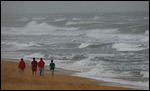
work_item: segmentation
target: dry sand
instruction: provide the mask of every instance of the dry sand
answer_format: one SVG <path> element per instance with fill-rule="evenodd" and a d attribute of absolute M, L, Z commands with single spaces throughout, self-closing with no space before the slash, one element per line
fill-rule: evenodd
<path fill-rule="evenodd" d="M 44 74 L 44 76 L 40 76 L 39 74 L 39 70 L 38 70 L 36 75 L 32 75 L 32 73 L 30 65 L 28 63 L 26 66 L 24 73 L 20 73 L 18 67 L 19 62 L 1 61 L 1 90 L 134 90 L 131 88 L 118 87 L 108 86 L 102 86 L 97 84 L 100 83 L 105 83 L 103 82 L 90 80 L 86 78 L 74 76 L 70 76 L 67 74 L 55 74 L 54 77 L 51 77 L 51 74 L 46 72 L 46 71 L 50 71 L 45 69 Z M 59 73 L 59 72 L 62 73 L 60 69 L 56 69 L 56 72 Z"/>

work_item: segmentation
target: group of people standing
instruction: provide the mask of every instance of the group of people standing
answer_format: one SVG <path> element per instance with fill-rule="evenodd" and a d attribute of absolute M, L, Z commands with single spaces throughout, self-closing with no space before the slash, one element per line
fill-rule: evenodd
<path fill-rule="evenodd" d="M 44 74 L 44 69 L 45 63 L 42 59 L 41 57 L 39 62 L 37 62 L 34 57 L 33 60 L 31 63 L 32 74 L 34 75 L 35 74 L 36 76 L 37 68 L 38 66 L 40 71 L 40 76 L 43 76 Z M 24 70 L 26 66 L 25 62 L 24 61 L 22 57 L 21 60 L 19 63 L 18 69 L 19 67 L 21 71 L 24 72 Z M 52 59 L 51 62 L 49 65 L 52 75 L 52 78 L 54 76 L 55 62 L 54 64 Z"/>

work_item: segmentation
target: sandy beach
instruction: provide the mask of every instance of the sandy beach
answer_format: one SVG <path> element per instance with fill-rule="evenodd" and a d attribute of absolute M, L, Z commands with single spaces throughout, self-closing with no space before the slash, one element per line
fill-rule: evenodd
<path fill-rule="evenodd" d="M 53 78 L 52 76 L 51 78 L 51 74 L 46 71 L 50 71 L 47 69 L 45 69 L 44 74 L 44 76 L 40 76 L 39 73 L 39 68 L 36 75 L 32 75 L 32 73 L 31 69 L 30 64 L 26 64 L 26 67 L 24 73 L 19 73 L 18 66 L 18 62 L 14 62 L 3 60 L 1 60 L 1 90 L 133 90 L 133 88 L 116 87 L 110 86 L 102 86 L 97 84 L 100 83 L 105 83 L 103 82 L 90 80 L 86 78 L 74 76 L 69 76 L 69 72 L 63 71 L 59 69 L 56 69 L 56 73 Z M 62 73 L 64 72 L 64 74 Z"/>

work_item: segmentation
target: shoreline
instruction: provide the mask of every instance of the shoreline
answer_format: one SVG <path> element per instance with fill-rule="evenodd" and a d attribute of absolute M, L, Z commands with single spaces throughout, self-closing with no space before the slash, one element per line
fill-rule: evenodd
<path fill-rule="evenodd" d="M 37 71 L 37 75 L 32 75 L 31 70 L 31 68 L 29 62 L 31 61 L 26 62 L 26 68 L 24 74 L 24 75 L 18 73 L 17 68 L 18 70 L 18 63 L 20 61 L 16 61 L 8 60 L 5 58 L 1 58 L 1 84 L 2 90 L 22 89 L 19 87 L 18 89 L 16 86 L 17 86 L 21 85 L 16 83 L 17 82 L 8 82 L 11 81 L 6 79 L 7 77 L 12 80 L 14 81 L 14 78 L 17 79 L 16 77 L 20 78 L 20 76 L 23 76 L 23 82 L 24 80 L 26 84 L 21 84 L 26 86 L 26 85 L 35 80 L 38 80 L 34 78 L 40 78 L 41 82 L 46 81 L 47 85 L 46 83 L 45 86 L 41 87 L 42 90 L 43 89 L 49 90 L 53 89 L 58 90 L 58 89 L 67 90 L 100 90 L 139 90 L 134 88 L 129 88 L 117 86 L 111 86 L 105 85 L 105 86 L 102 84 L 106 84 L 109 82 L 105 82 L 91 79 L 77 76 L 71 76 L 70 74 L 74 73 L 74 71 L 67 70 L 60 68 L 56 68 L 54 76 L 54 80 L 51 76 L 49 69 L 45 69 L 47 68 L 45 67 L 44 75 L 43 77 L 39 76 L 39 70 Z M 7 71 L 11 70 L 11 68 L 13 69 L 15 74 L 12 76 L 7 74 Z M 50 88 L 48 84 L 54 83 L 52 82 L 57 82 L 56 86 Z M 36 89 L 39 90 L 41 88 L 38 88 L 30 87 L 28 88 L 22 88 L 24 89 L 28 89 L 32 90 Z M 17 88 L 13 88 L 13 85 L 13 84 L 10 83 L 14 83 L 17 84 L 14 87 L 16 87 Z M 3 67 L 7 65 L 8 65 L 11 64 L 10 67 Z M 34 82 L 33 86 L 37 86 L 37 83 L 35 83 Z M 17 67 L 13 68 L 15 66 L 17 66 Z M 32 81 L 28 81 L 29 79 Z M 66 84 L 65 86 L 62 84 Z M 39 81 L 38 84 L 39 82 L 38 86 L 40 83 Z M 27 79 L 27 82 L 26 80 L 24 79 Z M 57 86 L 58 84 L 59 88 Z M 32 78 L 27 78 L 30 77 Z"/>

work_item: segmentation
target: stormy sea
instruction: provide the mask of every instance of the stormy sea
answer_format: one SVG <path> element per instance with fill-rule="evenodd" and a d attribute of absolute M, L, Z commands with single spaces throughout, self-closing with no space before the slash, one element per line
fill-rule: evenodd
<path fill-rule="evenodd" d="M 85 77 L 93 79 L 98 80 L 120 84 L 120 86 L 141 89 L 149 90 L 149 12 L 110 12 L 112 13 L 104 12 L 92 12 L 90 13 L 61 13 L 39 14 L 1 14 L 1 57 L 3 58 L 16 59 L 20 60 L 22 57 L 25 60 L 31 60 L 34 56 L 38 62 L 41 57 L 45 61 L 46 65 L 49 65 L 51 59 L 53 59 L 56 67 L 66 69 L 73 70 L 79 72 L 71 75 Z M 108 85 L 113 85 L 111 84 L 105 84 Z"/>

